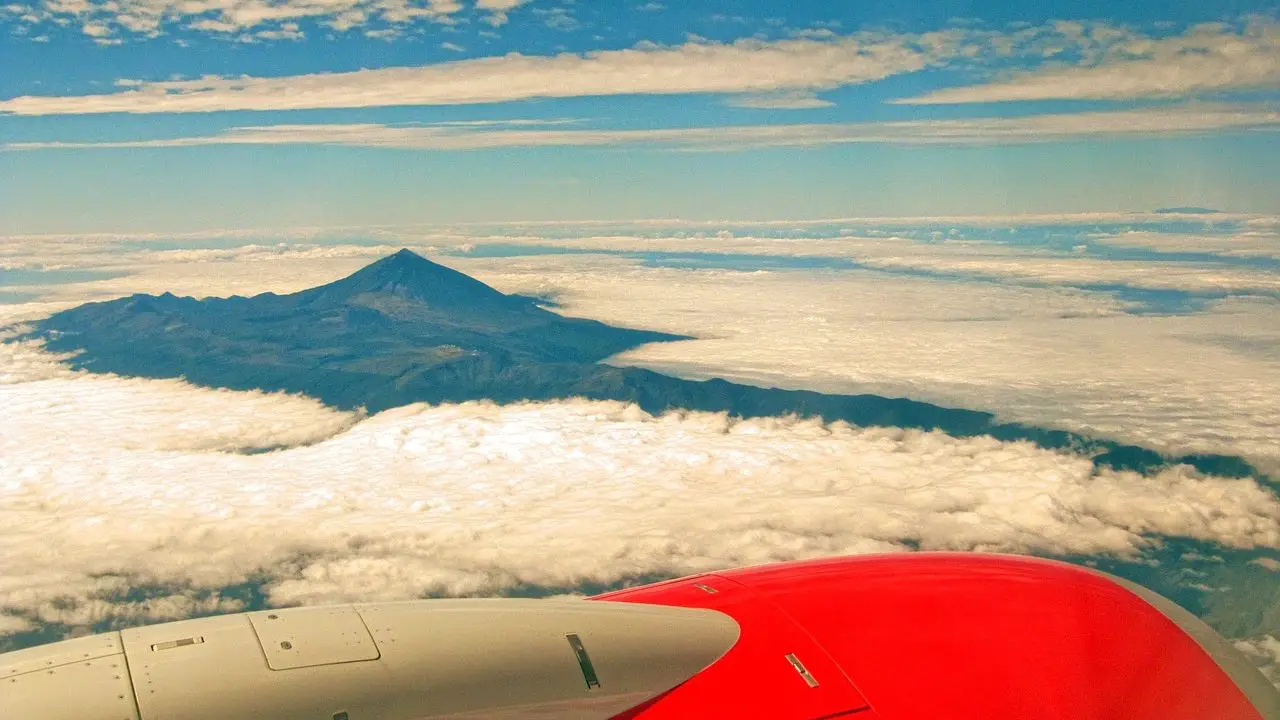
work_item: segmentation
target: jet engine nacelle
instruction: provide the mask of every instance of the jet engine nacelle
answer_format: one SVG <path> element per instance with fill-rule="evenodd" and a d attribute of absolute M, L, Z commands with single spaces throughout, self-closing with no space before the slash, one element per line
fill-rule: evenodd
<path fill-rule="evenodd" d="M 432 718 L 503 720 L 549 719 L 604 720 L 657 696 L 711 664 L 735 644 L 740 630 L 732 619 L 716 611 L 574 601 L 495 600 L 428 600 L 276 610 L 175 622 L 85 637 L 0 655 L 0 708 L 4 717 L 27 720 L 225 720 L 232 717 L 289 720 L 421 720 Z"/>
<path fill-rule="evenodd" d="M 1087 568 L 1034 558 L 956 553 L 906 553 L 795 562 L 708 573 L 577 600 L 431 600 L 271 610 L 169 623 L 80 638 L 0 655 L 0 716 L 25 720 L 432 720 L 687 720 L 697 718 L 760 720 L 938 720 L 949 718 L 1003 720 L 1280 720 L 1280 695 L 1241 653 L 1187 611 L 1149 590 Z"/>

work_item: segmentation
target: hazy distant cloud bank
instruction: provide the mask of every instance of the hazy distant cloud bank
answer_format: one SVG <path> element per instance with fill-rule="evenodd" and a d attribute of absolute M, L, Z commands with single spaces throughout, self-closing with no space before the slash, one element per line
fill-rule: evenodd
<path fill-rule="evenodd" d="M 1275 228 L 1260 227 L 1239 233 L 1226 235 L 1210 235 L 1193 233 L 1179 234 L 1144 231 L 1133 231 L 1096 238 L 1095 242 L 1125 248 L 1143 248 L 1170 252 L 1211 253 L 1225 256 L 1249 258 L 1254 257 L 1280 259 L 1280 237 Z"/>

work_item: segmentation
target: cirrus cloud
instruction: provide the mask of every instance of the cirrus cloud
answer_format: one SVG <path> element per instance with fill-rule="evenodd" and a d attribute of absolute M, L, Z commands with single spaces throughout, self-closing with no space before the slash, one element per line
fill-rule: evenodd
<path fill-rule="evenodd" d="M 168 30 L 179 29 L 247 42 L 259 40 L 294 40 L 303 37 L 297 23 L 306 20 L 321 22 L 339 33 L 373 24 L 398 34 L 405 25 L 421 21 L 449 24 L 465 7 L 457 0 L 311 0 L 162 0 L 41 0 L 32 4 L 12 4 L 7 14 L 28 25 L 51 23 L 58 25 L 77 24 L 100 44 L 118 44 L 131 37 L 155 38 Z M 0 8 L 0 18 L 7 13 Z"/>
<path fill-rule="evenodd" d="M 630 49 L 550 56 L 509 55 L 457 61 L 419 67 L 402 67 L 278 77 L 215 77 L 161 82 L 122 80 L 123 91 L 100 95 L 56 97 L 20 97 L 0 102 L 0 112 L 25 115 L 106 113 L 206 112 L 232 110 L 278 110 L 423 105 L 451 105 L 500 102 L 538 98 L 667 93 L 760 93 L 784 87 L 830 87 L 867 82 L 925 67 L 932 60 L 924 50 L 913 46 L 909 38 L 863 34 L 832 41 L 788 40 L 773 42 L 745 39 L 730 43 L 691 42 L 673 47 L 645 45 Z"/>
<path fill-rule="evenodd" d="M 519 6 L 527 4 L 531 0 L 477 0 L 476 5 L 477 8 L 488 11 L 489 14 L 486 20 L 490 25 L 497 27 L 506 23 L 508 19 L 508 13 Z"/>
<path fill-rule="evenodd" d="M 454 151 L 519 147 L 640 145 L 692 151 L 722 151 L 774 147 L 808 147 L 860 143 L 907 145 L 977 145 L 1051 142 L 1094 137 L 1146 137 L 1191 135 L 1224 132 L 1274 132 L 1280 129 L 1280 111 L 1261 105 L 1192 104 L 1168 108 L 1052 114 L 1018 118 L 986 118 L 846 123 L 752 125 L 631 130 L 611 129 L 513 129 L 481 125 L 285 124 L 269 126 L 236 127 L 213 135 L 141 140 L 73 142 L 63 141 L 13 142 L 0 147 L 11 151 L 146 148 L 177 148 L 219 145 L 320 145 Z"/>
<path fill-rule="evenodd" d="M 672 47 L 644 41 L 631 48 L 549 56 L 511 54 L 420 66 L 272 77 L 207 77 L 183 80 L 120 79 L 120 92 L 80 96 L 24 96 L 0 101 L 0 114 L 50 114 L 194 112 L 465 104 L 606 95 L 711 93 L 742 95 L 731 103 L 751 107 L 803 109 L 827 105 L 814 92 L 867 83 L 928 68 L 958 69 L 997 78 L 983 85 L 949 88 L 895 102 L 906 104 L 962 103 L 1055 98 L 1134 99 L 1280 87 L 1280 22 L 1258 16 L 1239 23 L 1196 26 L 1176 35 L 1152 34 L 1104 23 L 1058 22 L 1018 29 L 951 28 L 915 33 L 869 31 L 767 40 L 747 38 L 721 43 L 698 40 Z M 297 39 L 302 19 L 322 22 L 339 32 L 357 29 L 376 37 L 393 37 L 420 18 L 446 23 L 465 8 L 455 0 L 431 0 L 422 6 L 403 0 L 292 0 L 288 2 L 204 0 L 198 3 L 152 0 L 99 3 L 86 0 L 47 0 L 40 6 L 14 5 L 22 22 L 74 22 L 99 42 L 117 43 L 127 33 L 158 34 L 167 22 L 185 23 L 189 30 L 246 40 Z M 513 0 L 483 0 L 476 8 L 494 25 L 504 23 L 507 12 L 524 3 Z"/>
<path fill-rule="evenodd" d="M 1186 96 L 1224 91 L 1280 88 L 1280 24 L 1269 18 L 1255 17 L 1239 28 L 1222 23 L 1211 23 L 1192 27 L 1182 34 L 1158 39 L 1100 25 L 1079 25 L 1078 38 L 1104 30 L 1104 34 L 1092 44 L 1080 43 L 1088 51 L 1078 63 L 1057 63 L 1029 71 L 1009 73 L 1006 77 L 979 85 L 942 89 L 917 97 L 893 101 L 912 105 L 984 103 L 1057 99 L 1121 99 Z"/>

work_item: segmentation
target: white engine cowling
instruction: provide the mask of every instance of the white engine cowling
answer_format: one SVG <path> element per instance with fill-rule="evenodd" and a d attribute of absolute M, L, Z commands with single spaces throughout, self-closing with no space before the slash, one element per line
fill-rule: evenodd
<path fill-rule="evenodd" d="M 66 641 L 0 655 L 0 705 L 6 717 L 48 720 L 224 720 L 229 717 L 254 717 L 278 720 L 424 720 L 431 718 L 604 720 L 665 692 L 712 664 L 736 643 L 740 631 L 734 620 L 714 611 L 598 602 L 522 600 L 428 600 L 406 602 L 276 610 L 168 623 Z"/>

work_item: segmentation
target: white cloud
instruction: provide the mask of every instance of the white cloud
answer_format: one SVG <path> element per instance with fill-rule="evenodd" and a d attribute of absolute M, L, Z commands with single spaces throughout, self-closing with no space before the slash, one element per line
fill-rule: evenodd
<path fill-rule="evenodd" d="M 280 25 L 278 29 L 256 31 L 251 37 L 258 40 L 298 40 L 302 39 L 306 36 L 300 29 L 297 23 L 292 22 L 288 22 Z M 242 41 L 246 39 L 250 36 L 241 36 Z"/>
<path fill-rule="evenodd" d="M 282 603 L 413 597 L 427 592 L 488 593 L 525 583 L 553 587 L 819 555 L 904 549 L 903 540 L 930 548 L 1132 554 L 1149 545 L 1143 534 L 1186 536 L 1237 546 L 1280 546 L 1280 501 L 1253 481 L 1201 477 L 1179 468 L 1151 477 L 1095 470 L 1087 459 L 1021 444 L 891 429 L 866 430 L 787 418 L 736 422 L 712 414 L 686 413 L 655 417 L 619 403 L 570 402 L 499 407 L 486 404 L 395 408 L 311 445 L 256 456 L 214 451 L 263 444 L 286 432 L 324 436 L 347 418 L 280 396 L 196 390 L 177 383 L 59 375 L 1 386 L 0 542 L 9 549 L 0 589 L 0 610 L 30 620 L 79 624 L 111 617 L 173 617 L 198 609 L 235 609 L 216 590 L 264 575 L 271 600 Z M 113 599 L 122 589 L 140 586 L 168 588 L 146 605 Z"/>
<path fill-rule="evenodd" d="M 0 614 L 0 637 L 28 631 L 36 629 L 36 625 L 30 620 L 12 615 L 4 614 Z"/>
<path fill-rule="evenodd" d="M 1280 216 L 1257 216 L 1246 219 L 1245 223 L 1249 228 L 1254 229 L 1262 228 L 1276 232 L 1280 232 Z"/>
<path fill-rule="evenodd" d="M 758 109 L 783 109 L 792 110 L 825 108 L 834 106 L 833 102 L 820 98 L 811 92 L 794 91 L 790 92 L 731 98 L 727 104 L 734 107 L 738 107 Z"/>
<path fill-rule="evenodd" d="M 160 451 L 233 452 L 312 444 L 344 431 L 361 419 L 359 413 L 339 412 L 309 398 L 289 395 L 202 389 L 177 380 L 142 380 L 72 371 L 34 343 L 0 343 L 0 416 L 6 429 L 22 426 L 24 415 L 55 412 L 78 421 L 50 429 L 47 447 L 27 449 L 32 456 L 69 451 L 99 443 L 123 449 Z"/>
<path fill-rule="evenodd" d="M 899 255 L 859 256 L 858 261 L 864 266 L 885 269 L 924 271 L 992 278 L 1006 278 L 1060 285 L 1097 285 L 1120 284 L 1138 288 L 1239 293 L 1280 293 L 1280 274 L 1266 270 L 1222 265 L 1113 260 L 1078 257 L 1019 255 L 980 250 L 976 252 L 966 248 L 960 252 L 920 251 Z"/>
<path fill-rule="evenodd" d="M 494 127 L 490 123 L 387 126 L 380 124 L 291 124 L 231 128 L 218 134 L 149 140 L 74 142 L 50 141 L 10 143 L 1 147 L 8 150 L 139 148 L 167 148 L 215 145 L 278 145 L 309 144 L 453 151 L 514 147 L 563 146 L 649 145 L 684 150 L 718 151 L 768 147 L 814 147 L 847 143 L 920 144 L 998 144 L 1048 142 L 1091 137 L 1128 136 L 1162 136 L 1280 129 L 1280 112 L 1268 108 L 1226 105 L 1048 115 L 1014 118 L 809 124 L 783 124 L 631 130 Z M 764 103 L 753 107 L 801 107 Z"/>
<path fill-rule="evenodd" d="M 101 38 L 108 37 L 111 33 L 110 29 L 105 25 L 101 23 L 87 23 L 81 28 L 84 34 L 94 38 Z"/>
<path fill-rule="evenodd" d="M 126 276 L 73 284 L 31 285 L 46 301 L 60 302 L 110 299 L 135 292 L 159 293 L 170 291 L 180 295 L 203 297 L 207 296 L 250 295 L 265 291 L 281 293 L 294 292 L 343 277 L 378 258 L 377 248 L 348 248 L 330 257 L 319 251 L 276 254 L 251 252 L 249 257 L 237 258 L 234 254 L 204 253 L 197 251 L 175 251 L 171 257 L 162 255 L 147 263 L 113 265 Z"/>
<path fill-rule="evenodd" d="M 1272 353 L 1248 351 L 1248 346 L 1280 346 L 1280 302 L 1238 299 L 1216 304 L 1210 312 L 1179 316 L 1128 315 L 1110 296 L 1053 288 L 1019 288 L 992 283 L 889 276 L 869 271 L 825 272 L 743 272 L 647 268 L 616 261 L 558 257 L 508 261 L 456 260 L 454 264 L 508 291 L 554 294 L 567 312 L 618 324 L 692 335 L 703 339 L 646 346 L 610 360 L 693 377 L 720 377 L 763 385 L 846 393 L 868 392 L 927 400 L 950 406 L 990 410 L 1004 418 L 1079 431 L 1172 452 L 1241 454 L 1271 473 L 1280 473 L 1280 370 Z"/>
<path fill-rule="evenodd" d="M 833 42 L 790 40 L 771 42 L 748 39 L 726 44 L 693 41 L 680 46 L 601 51 L 584 55 L 530 56 L 515 54 L 432 65 L 278 77 L 214 77 L 174 81 L 124 81 L 125 90 L 113 94 L 61 97 L 20 97 L 0 102 L 0 113 L 41 114 L 192 112 L 486 103 L 549 97 L 668 93 L 757 93 L 792 87 L 819 88 L 866 82 L 924 67 L 930 59 L 902 37 L 849 36 Z M 276 15 L 296 12 L 295 6 L 270 6 Z M 239 23 L 235 16 L 221 19 Z"/>
<path fill-rule="evenodd" d="M 505 24 L 508 20 L 508 13 L 519 6 L 527 4 L 531 0 L 476 0 L 476 7 L 487 12 L 486 22 L 495 27 Z"/>
<path fill-rule="evenodd" d="M 1045 213 L 1041 214 L 896 217 L 844 217 L 774 220 L 652 218 L 633 220 L 546 220 L 507 222 L 465 222 L 446 225 L 318 226 L 210 229 L 184 232 L 115 232 L 0 235 L 0 268 L 54 269 L 114 266 L 127 257 L 128 263 L 145 264 L 147 255 L 136 255 L 138 244 L 227 242 L 238 241 L 245 244 L 227 248 L 228 253 L 262 257 L 298 253 L 349 253 L 354 256 L 378 249 L 343 244 L 345 239 L 362 236 L 382 240 L 385 247 L 453 245 L 481 240 L 550 243 L 564 242 L 558 232 L 577 238 L 573 242 L 586 242 L 593 238 L 618 238 L 621 243 L 689 241 L 727 228 L 739 228 L 742 242 L 754 239 L 750 236 L 788 228 L 798 233 L 817 227 L 842 226 L 840 242 L 827 245 L 813 238 L 788 244 L 771 238 L 756 238 L 750 252 L 768 252 L 770 248 L 789 248 L 798 253 L 813 249 L 807 254 L 833 254 L 853 240 L 882 242 L 886 237 L 919 227 L 961 227 L 999 232 L 1013 227 L 1070 226 L 1087 235 L 1097 225 L 1156 226 L 1169 223 L 1170 214 L 1147 212 Z M 1205 223 L 1210 230 L 1217 222 L 1233 227 L 1244 224 L 1254 232 L 1273 233 L 1280 229 L 1280 217 L 1233 213 L 1179 214 L 1175 218 Z M 574 124 L 580 120 L 564 119 L 552 121 L 507 120 L 499 121 L 458 121 L 463 126 L 517 124 Z"/>
<path fill-rule="evenodd" d="M 462 10 L 462 4 L 456 0 L 427 0 L 425 5 L 413 3 L 408 0 L 382 0 L 381 4 L 377 6 L 381 13 L 384 20 L 395 24 L 408 23 L 420 18 L 448 24 L 452 23 L 452 15 Z"/>
<path fill-rule="evenodd" d="M 1280 572 L 1280 561 L 1273 558 L 1265 557 L 1260 557 L 1250 561 L 1251 564 L 1255 564 L 1274 572 Z"/>
<path fill-rule="evenodd" d="M 943 242 L 918 242 L 898 236 L 872 237 L 852 233 L 836 238 L 793 238 L 757 237 L 750 234 L 710 233 L 692 237 L 642 237 L 630 235 L 601 234 L 563 239 L 509 232 L 488 237 L 459 232 L 416 233 L 410 229 L 389 228 L 363 231 L 384 238 L 384 244 L 373 246 L 286 244 L 274 246 L 253 245 L 217 250 L 147 252 L 137 261 L 162 262 L 343 258 L 376 258 L 398 249 L 400 242 L 410 242 L 431 252 L 483 241 L 511 244 L 547 245 L 585 250 L 632 251 L 704 252 L 792 257 L 834 257 L 851 259 L 864 267 L 900 271 L 923 271 L 1071 287 L 1121 284 L 1138 289 L 1236 293 L 1280 294 L 1280 273 L 1266 269 L 1206 263 L 1124 260 L 1073 256 L 988 241 L 950 240 Z M 1239 234 L 1194 236 L 1206 249 L 1230 247 L 1238 243 Z M 1177 235 L 1136 231 L 1094 240 L 1105 244 L 1109 238 L 1153 238 L 1151 247 L 1159 247 L 1165 237 L 1180 242 Z M 109 258 L 97 254 L 83 259 L 88 264 L 98 264 Z M 1134 216 L 1120 216 L 1116 222 L 1134 222 Z M 715 222 L 690 224 L 696 226 L 718 227 Z M 1056 216 L 1047 222 L 1062 223 L 1064 219 Z M 962 225 L 970 219 L 950 218 Z M 0 264 L 6 260 L 0 248 Z M 1109 310 L 1119 310 L 1125 305 L 1116 305 Z"/>
<path fill-rule="evenodd" d="M 74 602 L 41 604 L 36 612 L 29 614 L 38 619 L 38 623 L 26 618 L 28 625 L 27 630 L 54 623 L 76 628 L 90 627 L 97 623 L 112 622 L 133 625 L 186 619 L 199 615 L 219 614 L 240 612 L 246 609 L 244 602 L 237 598 L 222 597 L 217 591 L 209 591 L 202 588 L 197 593 L 189 590 L 135 601 L 103 600 L 88 594 Z M 90 585 L 96 593 L 125 593 L 132 589 L 119 578 L 102 578 Z M 20 627 L 12 632 L 21 632 Z"/>
<path fill-rule="evenodd" d="M 1238 640 L 1233 643 L 1236 648 L 1252 659 L 1262 674 L 1278 688 L 1280 688 L 1280 640 L 1272 635 L 1264 635 L 1262 636 Z"/>
<path fill-rule="evenodd" d="M 643 41 L 632 49 L 549 56 L 506 55 L 438 65 L 266 78 L 214 77 L 175 82 L 130 81 L 129 88 L 119 93 L 78 97 L 21 97 L 0 102 L 0 111 L 24 114 L 120 112 L 182 112 L 484 103 L 530 99 L 625 94 L 721 93 L 754 96 L 739 103 L 817 107 L 813 93 L 939 66 L 987 75 L 1011 65 L 1025 70 L 981 86 L 948 88 L 903 103 L 982 102 L 1053 97 L 1122 98 L 1195 95 L 1223 90 L 1277 87 L 1280 23 L 1257 17 L 1240 26 L 1198 26 L 1170 38 L 1101 23 L 1055 22 L 1040 26 L 996 30 L 957 27 L 918 33 L 863 31 L 838 36 L 827 27 L 775 42 L 748 37 L 731 43 L 713 43 L 700 38 L 674 48 Z M 311 19 L 341 31 L 357 30 L 376 37 L 397 37 L 419 20 L 450 24 L 469 9 L 457 0 L 284 0 L 111 0 L 45 0 L 21 22 L 75 24 L 99 37 L 139 35 L 152 38 L 171 25 L 238 38 L 292 38 L 280 25 Z M 494 26 L 506 22 L 508 13 L 528 0 L 478 0 L 473 10 Z M 532 9 L 547 25 L 568 31 L 578 25 L 565 7 Z"/>
<path fill-rule="evenodd" d="M 164 29 L 184 29 L 234 36 L 236 40 L 297 40 L 296 34 L 281 25 L 314 19 L 340 31 L 377 23 L 379 30 L 398 32 L 397 26 L 421 20 L 447 24 L 464 8 L 458 0 L 426 0 L 420 3 L 405 0 L 250 0 L 43 0 L 21 19 L 28 24 L 78 24 L 85 33 L 101 38 L 113 34 L 155 37 Z"/>
<path fill-rule="evenodd" d="M 226 20 L 207 18 L 192 23 L 191 27 L 194 29 L 207 31 L 217 33 L 235 33 L 241 29 L 240 25 Z"/>
<path fill-rule="evenodd" d="M 715 231 L 727 226 L 741 226 L 747 228 L 808 228 L 814 226 L 846 225 L 848 231 L 883 232 L 900 228 L 942 225 L 971 228 L 993 228 L 1038 227 L 1048 225 L 1082 226 L 1103 224 L 1140 225 L 1166 224 L 1172 220 L 1185 220 L 1205 223 L 1211 226 L 1217 223 L 1242 223 L 1254 228 L 1280 228 L 1280 216 L 1210 211 L 1206 213 L 1180 213 L 1174 216 L 1168 213 L 1139 211 L 1101 211 L 1096 212 L 970 215 L 825 217 L 775 220 L 746 220 L 730 217 L 715 219 L 656 218 L 625 220 L 575 219 L 454 223 L 456 227 L 563 228 L 621 228 L 619 235 L 650 232 L 656 229 L 669 229 L 673 231 Z"/>
<path fill-rule="evenodd" d="M 1072 64 L 1046 63 L 1045 66 L 980 85 L 938 90 L 925 95 L 897 101 L 906 104 L 953 104 L 1058 99 L 1117 99 L 1188 96 L 1204 93 L 1257 89 L 1280 88 L 1280 23 L 1270 19 L 1254 18 L 1239 30 L 1219 23 L 1196 26 L 1177 36 L 1154 38 L 1107 26 L 1093 26 L 1094 42 L 1085 42 L 1082 25 L 1063 49 L 1082 48 L 1086 51 L 1080 62 Z"/>
<path fill-rule="evenodd" d="M 1092 241 L 1100 244 L 1125 248 L 1151 249 L 1165 252 L 1208 253 L 1232 257 L 1255 257 L 1280 259 L 1280 233 L 1251 230 L 1230 234 L 1220 234 L 1172 233 L 1134 230 L 1118 234 L 1094 237 Z"/>
<path fill-rule="evenodd" d="M 368 15 L 367 11 L 360 9 L 353 9 L 339 13 L 331 20 L 327 24 L 336 30 L 341 31 L 346 31 L 362 25 L 366 23 L 368 19 Z"/>
<path fill-rule="evenodd" d="M 848 258 L 867 268 L 1024 281 L 1028 283 L 1070 287 L 1112 285 L 1123 285 L 1141 289 L 1207 292 L 1280 294 L 1280 273 L 1266 268 L 1206 262 L 1201 263 L 1147 260 L 1121 260 L 1064 254 L 1030 246 L 950 238 L 941 230 L 933 231 L 943 241 L 919 242 L 868 226 L 850 228 L 848 233 L 835 238 L 798 237 L 783 239 L 745 234 L 714 237 L 715 233 L 705 231 L 693 237 L 645 237 L 605 234 L 558 240 L 539 237 L 505 237 L 500 242 L 550 244 L 581 249 L 728 253 L 777 256 Z M 1197 248 L 1225 255 L 1263 255 L 1276 244 L 1270 235 L 1225 233 L 1188 236 L 1148 231 L 1131 231 L 1122 234 L 1092 238 L 1095 243 L 1174 250 Z M 1139 216 L 1118 216 L 1110 219 L 1098 217 L 1083 222 L 1141 223 Z M 957 225 L 988 224 L 988 219 L 950 218 Z M 938 218 L 927 221 L 908 221 L 915 226 L 937 224 Z M 1023 219 L 1014 219 L 1008 225 L 1027 225 Z M 1066 223 L 1071 219 L 1059 217 L 1052 223 Z M 717 228 L 716 223 L 703 223 L 704 228 Z M 748 233 L 759 225 L 745 224 Z M 994 218 L 989 224 L 1004 224 Z"/>
<path fill-rule="evenodd" d="M 532 11 L 542 22 L 548 28 L 565 32 L 577 29 L 580 24 L 567 6 L 556 6 L 548 8 L 536 8 Z"/>

